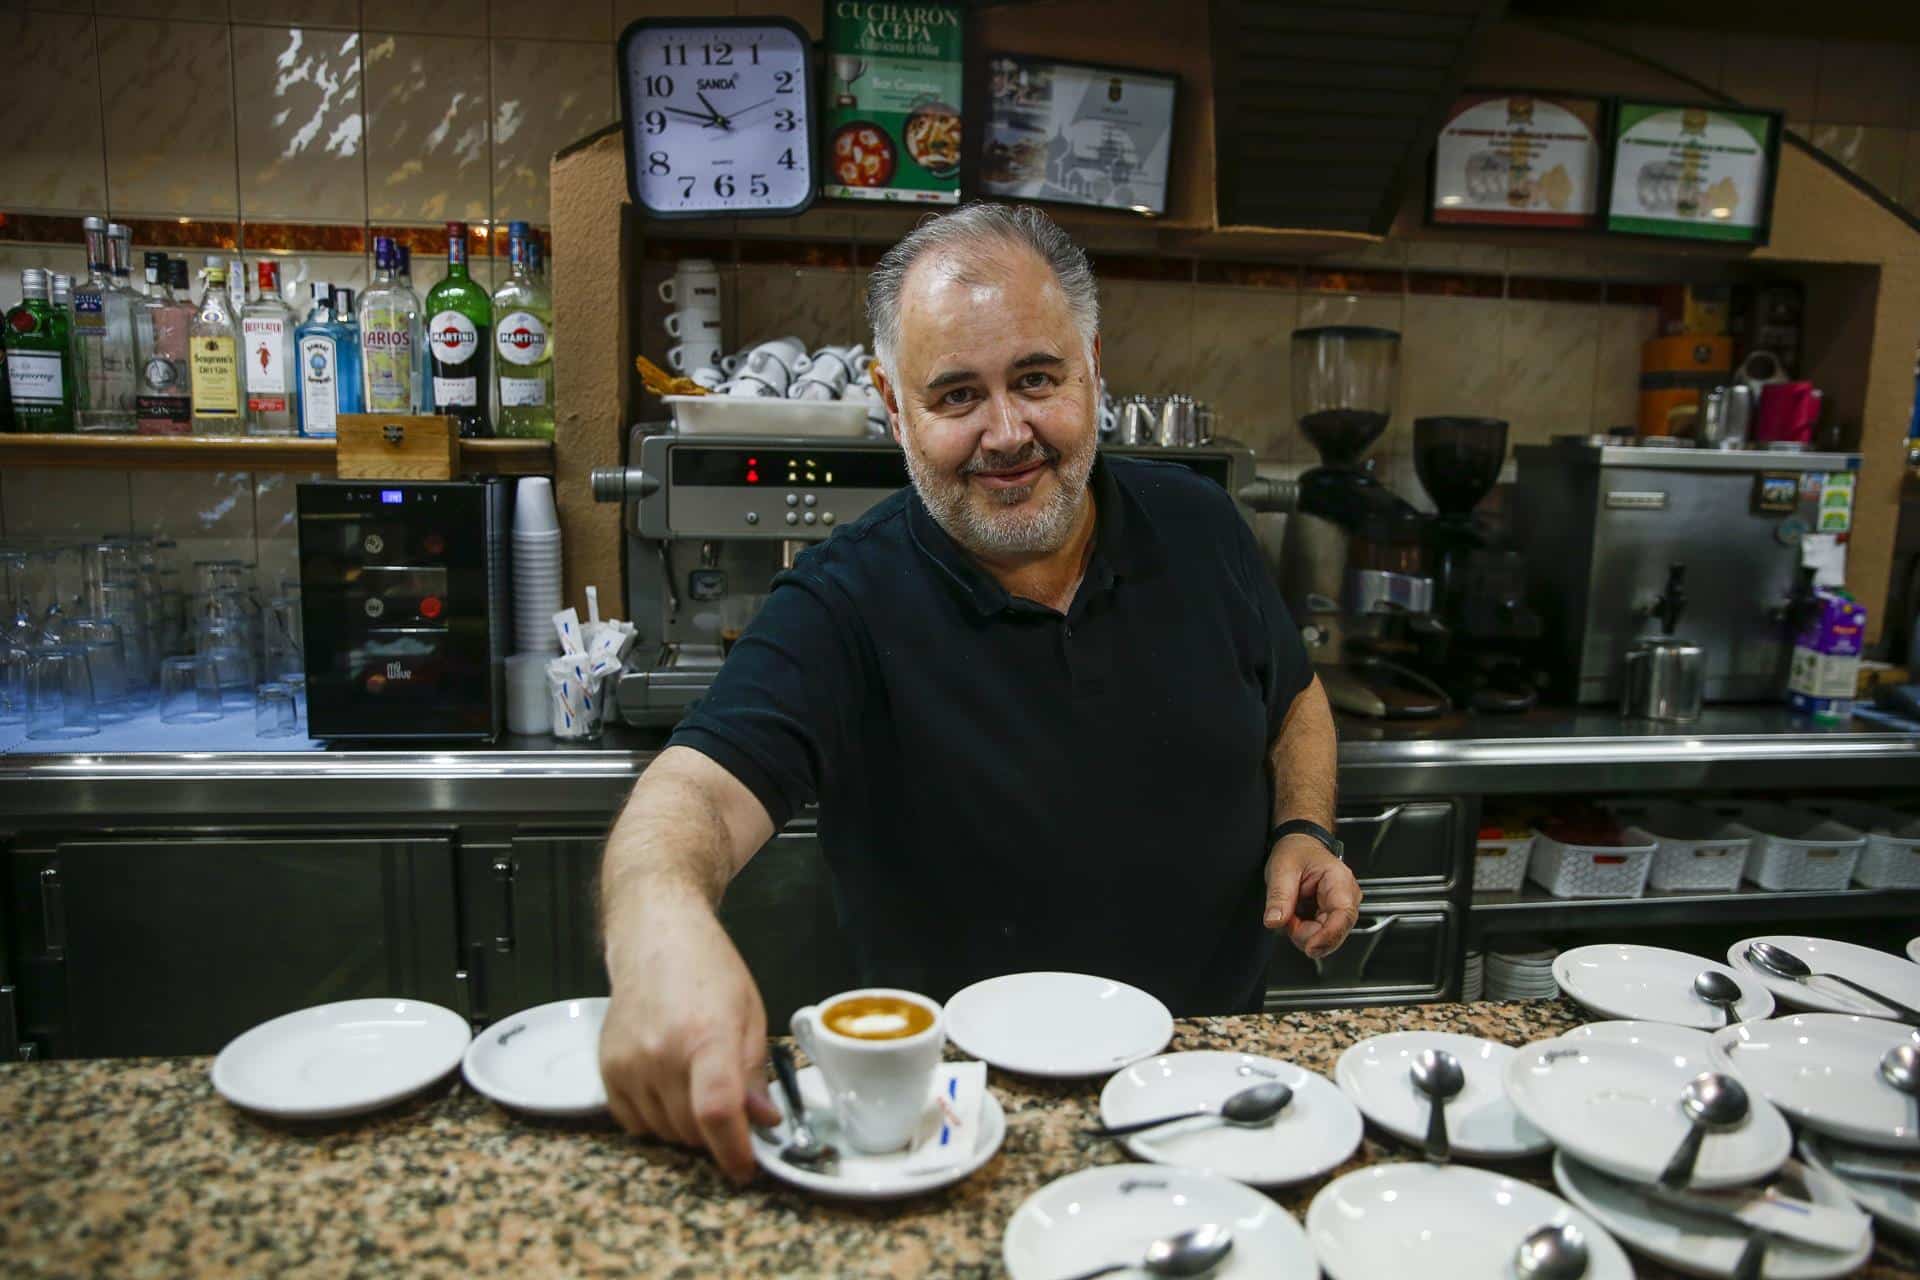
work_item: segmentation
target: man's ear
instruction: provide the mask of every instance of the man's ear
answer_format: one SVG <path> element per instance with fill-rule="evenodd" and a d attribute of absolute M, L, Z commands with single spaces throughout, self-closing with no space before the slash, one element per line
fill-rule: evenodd
<path fill-rule="evenodd" d="M 872 377 L 875 387 L 880 391 L 888 415 L 890 430 L 895 441 L 904 447 L 901 424 L 902 420 L 896 394 L 896 389 L 884 367 L 877 362 L 872 367 Z"/>

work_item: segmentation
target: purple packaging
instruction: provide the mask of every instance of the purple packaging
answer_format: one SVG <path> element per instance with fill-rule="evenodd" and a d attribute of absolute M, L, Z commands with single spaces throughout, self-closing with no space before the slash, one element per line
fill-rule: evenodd
<path fill-rule="evenodd" d="M 1851 716 L 1857 684 L 1860 655 L 1863 650 L 1867 615 L 1865 608 L 1842 591 L 1818 588 L 1810 617 L 1796 637 L 1788 688 L 1788 701 L 1793 709 L 1821 720 L 1843 720 Z"/>

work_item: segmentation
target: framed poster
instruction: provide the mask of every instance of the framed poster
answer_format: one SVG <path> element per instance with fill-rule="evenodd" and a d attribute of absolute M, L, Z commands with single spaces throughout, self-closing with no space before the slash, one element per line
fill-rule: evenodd
<path fill-rule="evenodd" d="M 1156 71 L 1075 63 L 1052 58 L 1003 53 L 989 55 L 989 103 L 981 147 L 978 185 L 983 194 L 1123 210 L 1154 216 L 1165 214 L 1178 76 Z"/>
<path fill-rule="evenodd" d="M 1605 227 L 1613 232 L 1764 245 L 1769 237 L 1782 119 L 1778 111 L 1622 99 L 1616 100 L 1610 188 Z"/>
<path fill-rule="evenodd" d="M 960 195 L 964 10 L 961 4 L 929 2 L 910 7 L 843 3 L 827 4 L 826 27 L 828 82 L 825 108 L 823 195 L 842 198 L 956 205 Z"/>
<path fill-rule="evenodd" d="M 1601 98 L 1542 91 L 1490 89 L 1466 91 L 1452 103 L 1437 139 L 1430 167 L 1429 224 L 1594 229 L 1599 228 L 1607 103 Z"/>

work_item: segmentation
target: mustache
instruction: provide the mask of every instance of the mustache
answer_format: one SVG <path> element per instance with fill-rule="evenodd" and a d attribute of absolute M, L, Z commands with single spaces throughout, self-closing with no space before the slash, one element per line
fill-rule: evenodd
<path fill-rule="evenodd" d="M 961 468 L 960 473 L 963 478 L 984 472 L 1008 472 L 1020 470 L 1037 462 L 1052 464 L 1061 457 L 1060 451 L 1037 440 L 1033 440 L 1020 450 L 1012 453 L 985 451 L 978 453 Z"/>

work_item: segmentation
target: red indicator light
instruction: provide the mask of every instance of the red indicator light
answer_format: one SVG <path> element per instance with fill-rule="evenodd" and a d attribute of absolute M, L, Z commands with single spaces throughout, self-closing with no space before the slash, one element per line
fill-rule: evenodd
<path fill-rule="evenodd" d="M 443 610 L 442 601 L 436 596 L 427 596 L 420 602 L 419 611 L 421 616 L 430 620 L 438 618 Z"/>
<path fill-rule="evenodd" d="M 757 458 L 749 457 L 747 463 L 750 468 L 757 466 Z"/>
<path fill-rule="evenodd" d="M 747 473 L 746 479 L 748 484 L 755 484 L 759 483 L 759 476 L 757 471 L 750 469 Z"/>

